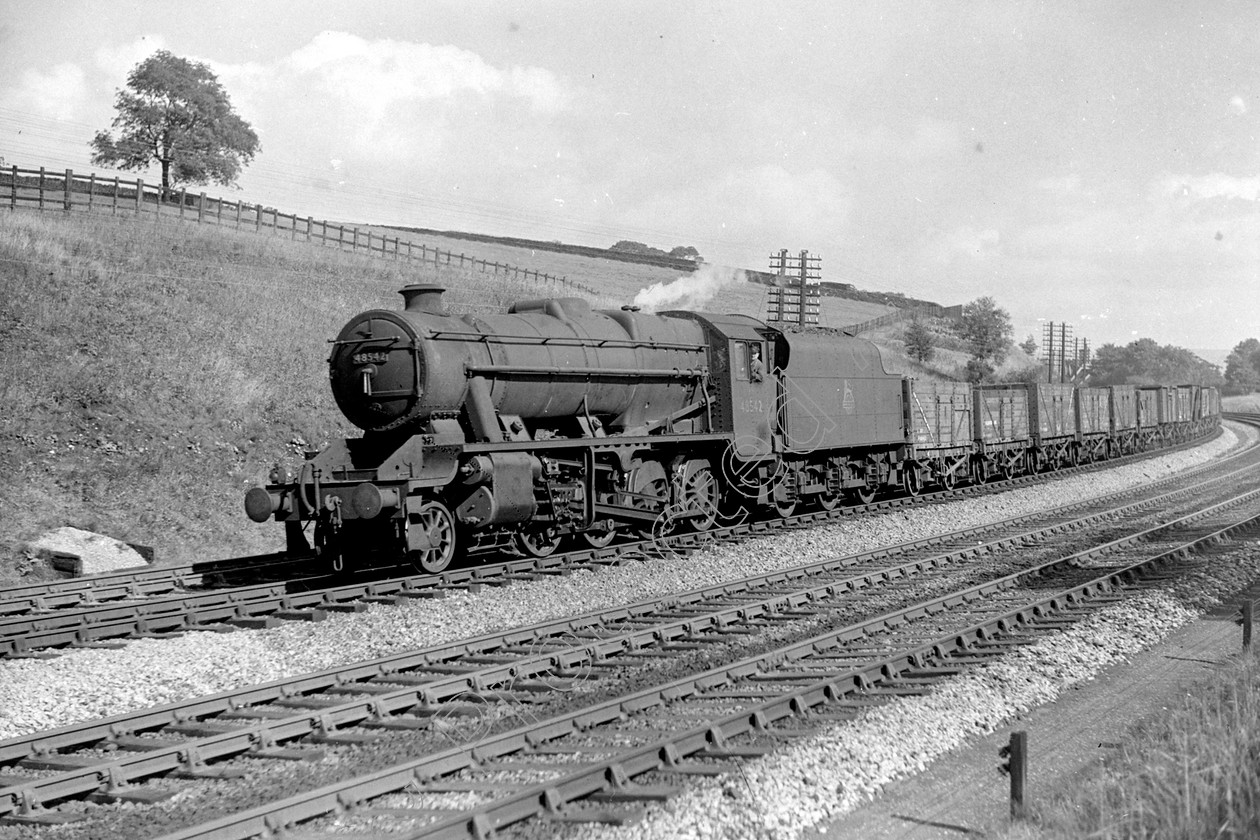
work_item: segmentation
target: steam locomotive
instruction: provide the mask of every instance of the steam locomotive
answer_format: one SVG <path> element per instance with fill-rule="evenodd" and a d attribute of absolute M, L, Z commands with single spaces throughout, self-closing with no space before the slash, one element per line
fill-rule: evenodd
<path fill-rule="evenodd" d="M 249 490 L 244 503 L 251 520 L 284 522 L 289 553 L 316 553 L 336 567 L 373 552 L 404 556 L 429 573 L 442 570 L 462 551 L 498 547 L 545 557 L 566 538 L 606 547 L 621 533 L 650 533 L 663 525 L 705 531 L 728 511 L 793 513 L 801 504 L 831 510 L 847 498 L 866 504 L 886 489 L 918 494 L 923 487 L 1015 475 L 1113 455 L 1200 435 L 1220 421 L 1217 390 L 1192 386 L 1078 388 L 1068 385 L 986 385 L 922 382 L 887 373 L 875 345 L 852 336 L 784 331 L 750 317 L 677 311 L 649 314 L 632 307 L 597 312 L 579 297 L 520 301 L 501 316 L 454 316 L 443 310 L 441 286 L 413 285 L 402 289 L 403 310 L 369 310 L 352 318 L 335 339 L 329 360 L 331 388 L 340 411 L 365 432 L 361 438 L 339 440 L 292 471 L 278 464 L 267 486 Z"/>

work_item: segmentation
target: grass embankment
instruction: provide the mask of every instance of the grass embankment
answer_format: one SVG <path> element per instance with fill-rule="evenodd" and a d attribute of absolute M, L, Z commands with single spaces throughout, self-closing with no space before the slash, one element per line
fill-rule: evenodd
<path fill-rule="evenodd" d="M 1260 662 L 1248 655 L 1187 696 L 1180 706 L 1168 710 L 1139 727 L 1119 754 L 1081 780 L 1072 796 L 1046 803 L 1034 824 L 1010 837 L 1069 838 L 1098 838 L 1102 840 L 1196 840 L 1203 838 L 1260 838 Z"/>
<path fill-rule="evenodd" d="M 397 289 L 414 282 L 444 282 L 453 311 L 500 311 L 514 299 L 540 296 L 540 289 L 458 270 L 384 261 L 270 237 L 191 225 L 154 225 L 96 216 L 0 213 L 0 467 L 6 480 L 0 483 L 0 583 L 29 568 L 23 544 L 51 526 L 72 525 L 156 548 L 159 561 L 189 561 L 274 550 L 280 544 L 276 528 L 246 521 L 241 496 L 279 459 L 300 460 L 300 450 L 357 432 L 336 411 L 326 381 L 327 342 L 351 314 L 369 307 L 398 308 Z"/>

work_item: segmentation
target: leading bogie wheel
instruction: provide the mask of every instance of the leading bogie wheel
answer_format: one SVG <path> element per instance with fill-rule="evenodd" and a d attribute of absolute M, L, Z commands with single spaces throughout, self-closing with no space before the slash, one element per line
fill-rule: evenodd
<path fill-rule="evenodd" d="M 559 538 L 547 529 L 527 528 L 516 533 L 514 540 L 517 549 L 526 556 L 538 558 L 549 556 L 555 552 L 559 544 Z"/>
<path fill-rule="evenodd" d="M 586 531 L 582 532 L 582 538 L 591 548 L 600 549 L 605 548 L 613 542 L 617 535 L 615 526 L 610 522 L 602 527 L 598 526 L 594 526 Z"/>

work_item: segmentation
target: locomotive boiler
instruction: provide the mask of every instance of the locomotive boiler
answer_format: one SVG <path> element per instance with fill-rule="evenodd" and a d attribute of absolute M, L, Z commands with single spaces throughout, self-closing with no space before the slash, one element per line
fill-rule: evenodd
<path fill-rule="evenodd" d="M 619 519 L 652 521 L 666 504 L 689 493 L 671 493 L 670 480 L 691 489 L 690 499 L 714 504 L 711 466 L 672 450 L 669 461 L 638 457 L 662 432 L 700 444 L 713 426 L 708 340 L 703 326 L 694 320 L 646 314 L 630 309 L 595 313 L 584 300 L 572 298 L 517 302 L 504 316 L 453 316 L 443 311 L 440 286 L 418 285 L 402 289 L 403 310 L 370 310 L 350 319 L 334 341 L 328 365 L 333 396 L 345 416 L 365 431 L 363 438 L 338 441 L 293 472 L 277 467 L 268 486 L 247 494 L 247 513 L 258 522 L 274 517 L 287 524 L 289 551 L 310 550 L 304 531 L 313 524 L 314 550 L 339 564 L 348 550 L 371 546 L 406 551 L 424 570 L 440 570 L 452 559 L 457 542 L 479 544 L 511 538 L 518 549 L 538 555 L 552 550 L 561 534 L 583 534 L 594 546 L 610 542 Z"/>

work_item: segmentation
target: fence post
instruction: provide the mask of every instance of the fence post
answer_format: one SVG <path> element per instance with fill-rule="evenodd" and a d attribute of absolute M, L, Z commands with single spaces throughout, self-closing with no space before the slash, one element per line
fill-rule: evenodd
<path fill-rule="evenodd" d="M 307 242 L 311 241 L 312 237 L 313 229 L 313 217 L 308 216 L 306 220 L 307 223 L 306 228 L 306 240 Z"/>
<path fill-rule="evenodd" d="M 143 179 L 137 179 L 136 184 L 136 191 L 135 210 L 138 217 L 143 211 Z"/>
<path fill-rule="evenodd" d="M 1243 602 L 1242 607 L 1243 639 L 1243 649 L 1249 652 L 1252 642 L 1252 635 L 1254 619 L 1254 601 L 1250 599 Z"/>
<path fill-rule="evenodd" d="M 11 194 L 10 199 L 11 209 L 16 210 L 18 199 L 18 168 L 16 164 L 12 166 Z"/>
<path fill-rule="evenodd" d="M 235 204 L 235 229 L 239 230 L 241 221 L 241 202 L 238 200 Z"/>
<path fill-rule="evenodd" d="M 1006 763 L 999 765 L 999 770 L 1010 775 L 1010 815 L 1013 820 L 1023 819 L 1025 811 L 1025 786 L 1027 770 L 1027 731 L 1017 731 L 1011 733 L 1008 745 L 999 751 L 999 757 L 1006 759 Z"/>
<path fill-rule="evenodd" d="M 41 166 L 39 170 L 38 191 L 38 208 L 42 211 L 44 207 L 45 177 L 45 168 Z"/>
<path fill-rule="evenodd" d="M 72 209 L 72 185 L 73 173 L 71 169 L 66 169 L 65 174 L 63 202 L 63 209 L 68 212 Z"/>
<path fill-rule="evenodd" d="M 199 224 L 204 223 L 206 194 L 204 191 L 200 193 L 198 203 L 198 213 L 197 220 Z"/>
<path fill-rule="evenodd" d="M 89 180 L 88 203 L 89 210 L 91 210 L 93 206 L 93 202 L 95 191 L 95 179 L 96 177 L 94 172 L 91 172 Z"/>
<path fill-rule="evenodd" d="M 261 204 L 254 205 L 255 217 L 255 229 L 256 233 L 261 233 L 261 226 L 262 208 Z"/>

